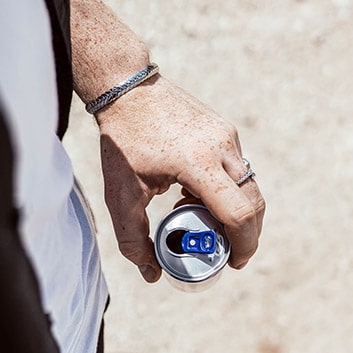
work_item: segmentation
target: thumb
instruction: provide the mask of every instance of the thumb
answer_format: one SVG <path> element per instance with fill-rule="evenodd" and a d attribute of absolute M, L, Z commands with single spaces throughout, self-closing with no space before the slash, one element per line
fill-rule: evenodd
<path fill-rule="evenodd" d="M 149 235 L 149 222 L 145 208 L 149 201 L 141 189 L 135 185 L 118 181 L 115 185 L 120 185 L 112 193 L 106 192 L 105 198 L 112 220 L 119 248 L 122 254 L 130 261 L 137 265 L 142 275 L 146 281 L 150 283 L 155 282 L 161 277 L 161 269 L 156 259 L 155 255 L 153 242 Z"/>
<path fill-rule="evenodd" d="M 161 269 L 157 261 L 155 256 L 153 243 L 149 236 L 149 221 L 145 209 L 153 195 L 149 188 L 142 182 L 124 155 L 113 140 L 107 134 L 102 134 L 101 139 L 102 166 L 104 181 L 105 200 L 110 213 L 119 248 L 122 254 L 136 265 L 137 265 L 142 275 L 147 282 L 154 282 L 158 280 L 161 275 Z"/>
<path fill-rule="evenodd" d="M 153 242 L 149 235 L 149 223 L 147 215 L 143 206 L 139 205 L 134 207 L 129 207 L 129 204 L 125 203 L 120 213 L 119 219 L 113 221 L 117 239 L 120 251 L 125 257 L 136 265 L 137 265 L 142 275 L 146 281 L 150 283 L 155 282 L 161 277 L 161 269 L 156 259 L 155 255 Z"/>

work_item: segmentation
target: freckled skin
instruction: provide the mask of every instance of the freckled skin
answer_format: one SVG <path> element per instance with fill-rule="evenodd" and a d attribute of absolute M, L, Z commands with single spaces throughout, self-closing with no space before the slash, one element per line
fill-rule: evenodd
<path fill-rule="evenodd" d="M 223 223 L 232 248 L 229 265 L 235 268 L 243 267 L 256 250 L 262 226 L 265 204 L 255 181 L 249 180 L 240 187 L 234 183 L 246 172 L 236 128 L 224 120 L 210 108 L 160 75 L 156 75 L 123 96 L 96 114 L 101 136 L 101 156 L 105 187 L 105 199 L 111 215 L 120 250 L 129 259 L 138 266 L 147 282 L 154 282 L 160 277 L 161 271 L 154 254 L 153 243 L 149 236 L 149 223 L 146 212 L 146 207 L 155 195 L 163 193 L 174 183 L 181 183 L 183 198 L 176 204 L 191 203 L 203 203 Z M 76 91 L 84 102 L 91 100 L 147 65 L 149 61 L 148 49 L 100 0 L 71 0 L 72 18 L 73 68 Z M 90 17 L 99 10 L 99 19 Z"/>

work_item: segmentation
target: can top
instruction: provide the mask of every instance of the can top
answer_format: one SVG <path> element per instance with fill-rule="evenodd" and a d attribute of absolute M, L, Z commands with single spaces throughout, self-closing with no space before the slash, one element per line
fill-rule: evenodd
<path fill-rule="evenodd" d="M 162 220 L 157 229 L 155 237 L 155 250 L 158 261 L 164 270 L 173 277 L 186 282 L 200 282 L 212 277 L 218 273 L 227 263 L 230 253 L 230 246 L 225 234 L 222 224 L 214 218 L 206 207 L 199 205 L 184 205 L 173 210 Z"/>

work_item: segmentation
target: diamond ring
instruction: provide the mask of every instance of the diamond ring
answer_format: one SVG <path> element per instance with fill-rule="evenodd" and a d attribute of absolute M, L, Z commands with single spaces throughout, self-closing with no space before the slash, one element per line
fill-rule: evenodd
<path fill-rule="evenodd" d="M 248 160 L 244 158 L 242 158 L 244 164 L 247 169 L 246 173 L 240 178 L 234 182 L 238 185 L 240 185 L 243 183 L 248 179 L 251 178 L 252 180 L 255 176 L 255 172 L 251 169 L 250 164 Z"/>

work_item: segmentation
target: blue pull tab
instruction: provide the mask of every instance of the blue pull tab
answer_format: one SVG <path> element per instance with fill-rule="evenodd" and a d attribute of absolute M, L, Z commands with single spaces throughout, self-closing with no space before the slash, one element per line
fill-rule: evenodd
<path fill-rule="evenodd" d="M 183 235 L 182 240 L 182 248 L 185 253 L 195 253 L 214 254 L 216 247 L 217 233 L 213 230 L 206 230 L 208 231 L 192 232 L 187 232 Z"/>

